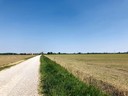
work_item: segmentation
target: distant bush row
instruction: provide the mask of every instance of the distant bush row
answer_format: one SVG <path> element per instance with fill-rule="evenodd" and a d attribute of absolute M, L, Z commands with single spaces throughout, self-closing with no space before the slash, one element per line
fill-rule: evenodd
<path fill-rule="evenodd" d="M 108 52 L 99 53 L 101 52 L 92 52 L 88 53 L 90 52 L 86 53 L 79 52 L 75 53 L 65 53 L 57 52 L 59 53 L 52 52 L 48 52 L 45 54 L 128 54 L 128 52 L 112 52 L 114 53 L 110 52 L 112 53 Z"/>
<path fill-rule="evenodd" d="M 0 55 L 38 55 L 42 53 L 40 53 L 0 53 Z"/>
<path fill-rule="evenodd" d="M 75 53 L 65 53 L 59 52 L 57 53 L 53 52 L 49 52 L 45 53 L 41 52 L 42 53 L 0 53 L 0 55 L 35 55 L 46 54 L 50 55 L 48 54 L 128 54 L 128 52 L 120 52 L 112 53 L 106 52 L 100 53 L 96 52 L 92 52 L 88 53 L 90 52 L 86 53 L 79 52 Z"/>

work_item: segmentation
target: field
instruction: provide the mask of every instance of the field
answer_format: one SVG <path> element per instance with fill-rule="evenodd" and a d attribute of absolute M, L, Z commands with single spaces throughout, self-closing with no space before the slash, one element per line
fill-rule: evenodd
<path fill-rule="evenodd" d="M 109 96 L 105 94 L 100 90 L 93 86 L 89 86 L 85 84 L 77 78 L 71 74 L 64 68 L 55 62 L 44 56 L 41 57 L 40 73 L 41 77 L 40 84 L 41 87 L 40 88 L 41 95 L 42 94 L 46 96 Z"/>
<path fill-rule="evenodd" d="M 15 64 L 16 63 L 20 62 L 29 58 L 33 57 L 33 55 L 0 55 L 0 69 L 4 69 L 3 68 L 11 66 Z"/>
<path fill-rule="evenodd" d="M 128 96 L 128 54 L 87 54 L 85 55 L 46 55 L 47 57 L 56 62 L 67 69 L 69 71 L 86 83 L 89 84 L 93 85 L 99 88 L 107 93 L 108 93 L 114 96 Z"/>

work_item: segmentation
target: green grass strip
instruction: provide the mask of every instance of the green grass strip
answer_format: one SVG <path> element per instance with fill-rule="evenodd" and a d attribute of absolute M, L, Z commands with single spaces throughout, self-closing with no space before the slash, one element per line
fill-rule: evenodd
<path fill-rule="evenodd" d="M 85 84 L 70 73 L 64 68 L 62 67 L 58 64 L 53 61 L 52 61 L 48 58 L 44 56 L 42 56 L 41 59 L 40 71 L 41 75 L 41 84 L 40 82 L 41 90 L 41 94 L 44 94 L 46 96 L 108 96 L 104 94 L 104 93 L 92 86 L 89 86 Z"/>

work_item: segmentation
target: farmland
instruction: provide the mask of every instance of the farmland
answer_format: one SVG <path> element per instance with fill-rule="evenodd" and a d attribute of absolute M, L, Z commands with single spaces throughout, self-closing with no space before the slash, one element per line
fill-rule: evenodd
<path fill-rule="evenodd" d="M 40 84 L 40 91 L 43 95 L 48 96 L 109 96 L 105 94 L 100 90 L 93 86 L 89 86 L 85 84 L 77 78 L 71 74 L 64 68 L 55 62 L 44 56 L 41 57 L 40 73 L 41 77 Z"/>
<path fill-rule="evenodd" d="M 23 61 L 34 56 L 35 55 L 0 55 L 0 69 L 2 69 L 6 67 L 8 67 L 14 65 L 19 62 Z"/>
<path fill-rule="evenodd" d="M 128 54 L 87 54 L 83 55 L 83 54 L 81 55 L 46 55 L 47 57 L 56 62 L 67 69 L 69 71 L 73 74 L 78 77 L 83 81 L 88 84 L 94 85 L 95 86 L 99 88 L 107 93 L 108 93 L 114 96 L 127 96 L 128 94 Z"/>

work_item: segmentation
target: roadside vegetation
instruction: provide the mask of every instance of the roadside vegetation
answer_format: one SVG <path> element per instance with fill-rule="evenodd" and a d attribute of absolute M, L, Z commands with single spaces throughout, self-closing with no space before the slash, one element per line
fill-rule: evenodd
<path fill-rule="evenodd" d="M 10 68 L 11 67 L 15 65 L 6 65 L 8 66 L 4 66 L 0 67 L 0 71 L 4 69 Z"/>
<path fill-rule="evenodd" d="M 78 55 L 72 54 L 70 55 L 44 55 L 46 56 L 50 59 L 56 62 L 65 68 L 70 72 L 77 77 L 78 77 L 84 82 L 88 84 L 94 85 L 95 86 L 99 88 L 105 92 L 108 93 L 113 96 L 128 96 L 128 54 L 80 54 Z"/>
<path fill-rule="evenodd" d="M 21 62 L 23 62 L 23 61 L 33 57 L 34 56 L 36 55 L 0 55 L 0 71 L 4 69 L 9 68 Z"/>
<path fill-rule="evenodd" d="M 89 85 L 91 86 L 89 86 L 85 84 L 77 78 L 70 73 L 64 68 L 60 66 L 60 65 L 55 62 L 44 56 L 42 56 L 41 59 L 40 71 L 41 77 L 40 76 L 41 80 L 40 85 L 41 90 L 40 92 L 46 96 L 108 96 L 106 95 L 99 90 L 95 88 L 96 87 Z"/>

